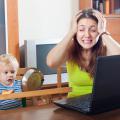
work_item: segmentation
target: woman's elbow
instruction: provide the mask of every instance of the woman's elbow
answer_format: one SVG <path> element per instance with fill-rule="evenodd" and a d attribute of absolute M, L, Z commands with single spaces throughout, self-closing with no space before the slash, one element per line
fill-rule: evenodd
<path fill-rule="evenodd" d="M 47 66 L 51 68 L 55 68 L 56 67 L 54 61 L 48 58 L 47 57 L 46 62 Z"/>

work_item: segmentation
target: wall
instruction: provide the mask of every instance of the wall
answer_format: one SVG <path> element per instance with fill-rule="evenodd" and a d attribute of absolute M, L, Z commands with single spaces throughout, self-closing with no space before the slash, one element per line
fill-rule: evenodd
<path fill-rule="evenodd" d="M 20 55 L 20 63 L 21 67 L 24 67 L 25 65 L 25 55 L 24 44 L 24 40 L 37 40 L 35 41 L 39 44 L 54 43 L 58 43 L 65 35 L 68 30 L 70 25 L 71 19 L 74 13 L 76 13 L 77 10 L 78 12 L 79 4 L 79 0 L 18 0 L 18 6 L 19 32 L 19 37 Z"/>
<path fill-rule="evenodd" d="M 79 0 L 18 0 L 19 24 L 19 44 L 21 47 L 24 43 L 24 40 L 37 40 L 41 43 L 56 43 L 60 41 L 65 35 L 69 28 L 70 22 L 70 20 L 74 13 L 78 10 L 79 6 Z"/>
<path fill-rule="evenodd" d="M 5 34 L 6 36 L 5 31 L 5 13 L 4 0 L 0 0 L 0 54 L 6 53 L 6 41 Z"/>

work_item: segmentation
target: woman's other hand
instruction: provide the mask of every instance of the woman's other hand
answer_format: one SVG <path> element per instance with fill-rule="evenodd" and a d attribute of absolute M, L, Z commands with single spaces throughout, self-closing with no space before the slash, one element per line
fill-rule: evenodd
<path fill-rule="evenodd" d="M 97 17 L 98 21 L 98 29 L 99 35 L 100 35 L 105 32 L 106 32 L 106 20 L 104 16 L 98 11 L 97 10 L 93 10 L 93 15 Z"/>

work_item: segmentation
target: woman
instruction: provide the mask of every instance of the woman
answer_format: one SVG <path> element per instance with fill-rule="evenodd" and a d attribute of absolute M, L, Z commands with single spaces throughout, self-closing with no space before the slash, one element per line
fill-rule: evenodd
<path fill-rule="evenodd" d="M 48 53 L 47 60 L 47 65 L 50 67 L 57 67 L 66 62 L 68 75 L 69 86 L 72 87 L 72 92 L 68 93 L 68 97 L 72 97 L 79 96 L 83 94 L 91 93 L 92 91 L 93 77 L 94 77 L 96 62 L 96 58 L 99 56 L 118 55 L 120 54 L 120 45 L 114 40 L 110 36 L 106 30 L 106 21 L 102 14 L 99 12 L 93 9 L 86 9 L 88 10 L 83 10 L 78 13 L 73 20 L 71 28 L 63 40 L 57 45 Z"/>

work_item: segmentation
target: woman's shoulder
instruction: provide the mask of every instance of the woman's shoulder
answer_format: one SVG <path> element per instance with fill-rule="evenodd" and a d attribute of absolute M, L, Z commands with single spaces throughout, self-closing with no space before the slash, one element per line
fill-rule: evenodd
<path fill-rule="evenodd" d="M 66 63 L 67 71 L 68 73 L 72 73 L 70 72 L 75 73 L 73 72 L 78 73 L 85 73 L 83 72 L 87 73 L 83 70 L 82 70 L 78 64 L 74 62 L 71 61 Z"/>
<path fill-rule="evenodd" d="M 73 66 L 78 66 L 77 63 L 76 63 L 72 61 L 67 61 L 66 64 L 67 67 L 70 66 L 68 67 Z"/>
<path fill-rule="evenodd" d="M 89 73 L 84 70 L 82 70 L 78 64 L 71 62 L 67 62 L 66 65 L 67 66 L 67 70 L 69 77 L 74 77 L 72 78 L 78 79 L 79 78 L 80 79 L 84 79 L 89 80 L 87 81 L 94 79 L 92 78 L 91 78 Z M 78 78 L 76 78 L 76 77 L 77 77 Z"/>
<path fill-rule="evenodd" d="M 67 61 L 66 64 L 67 70 L 69 71 L 73 70 L 71 71 L 76 70 L 81 70 L 79 65 L 76 63 L 72 61 Z"/>

